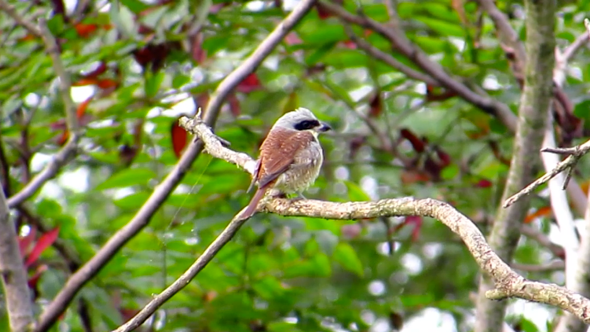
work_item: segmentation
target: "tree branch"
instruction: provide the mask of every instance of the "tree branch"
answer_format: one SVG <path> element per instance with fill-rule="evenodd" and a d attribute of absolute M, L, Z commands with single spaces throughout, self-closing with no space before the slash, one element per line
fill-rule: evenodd
<path fill-rule="evenodd" d="M 351 41 L 353 41 L 358 47 L 362 49 L 368 54 L 388 65 L 409 77 L 409 78 L 420 81 L 432 86 L 440 86 L 439 82 L 435 80 L 431 77 L 423 73 L 417 71 L 403 64 L 390 55 L 380 50 L 357 36 L 349 26 L 345 26 L 345 30 Z"/>
<path fill-rule="evenodd" d="M 42 35 L 46 50 L 52 59 L 53 67 L 59 79 L 59 88 L 60 94 L 65 106 L 66 120 L 67 127 L 70 133 L 70 141 L 77 137 L 79 128 L 76 113 L 76 107 L 74 102 L 71 97 L 71 80 L 61 60 L 61 56 L 59 46 L 55 38 L 48 29 L 47 24 L 44 18 L 39 18 L 39 27 Z"/>
<path fill-rule="evenodd" d="M 77 121 L 76 116 L 76 108 L 70 94 L 71 86 L 71 82 L 68 74 L 64 67 L 60 57 L 59 48 L 55 39 L 51 34 L 47 27 L 45 20 L 42 17 L 39 21 L 39 33 L 43 38 L 46 49 L 52 59 L 54 69 L 59 79 L 59 88 L 61 97 L 64 103 L 67 122 L 69 133 L 69 138 L 64 146 L 54 157 L 41 172 L 34 177 L 28 184 L 17 193 L 9 198 L 7 203 L 9 208 L 13 208 L 22 203 L 37 192 L 46 182 L 55 176 L 64 165 L 68 163 L 75 154 L 79 138 Z"/>
<path fill-rule="evenodd" d="M 526 0 L 526 27 L 526 49 L 527 58 L 524 70 L 524 86 L 520 102 L 518 127 L 514 144 L 510 170 L 503 194 L 503 198 L 518 190 L 532 180 L 533 169 L 539 162 L 539 150 L 542 142 L 549 108 L 553 94 L 553 77 L 555 41 L 554 33 L 555 17 L 555 1 L 536 1 Z M 489 240 L 491 246 L 504 261 L 511 262 L 513 254 L 520 236 L 520 225 L 526 214 L 529 204 L 529 199 L 524 199 L 506 209 L 500 208 L 490 234 Z M 487 332 L 498 331 L 502 327 L 497 323 L 504 320 L 506 302 L 489 302 L 489 298 L 501 299 L 507 293 L 503 291 L 488 291 L 498 284 L 482 274 L 479 289 L 476 310 L 476 319 L 478 323 L 475 327 L 475 332 Z M 543 302 L 554 299 L 543 297 L 553 291 L 549 287 L 546 293 L 537 293 L 534 300 Z"/>
<path fill-rule="evenodd" d="M 499 33 L 500 40 L 513 51 L 515 58 L 515 68 L 516 66 L 515 74 L 518 76 L 522 76 L 526 61 L 526 54 L 525 49 L 518 35 L 511 26 L 507 16 L 497 8 L 493 0 L 476 0 L 480 5 L 488 14 L 494 23 L 495 26 Z"/>
<path fill-rule="evenodd" d="M 461 238 L 481 269 L 494 280 L 495 288 L 486 293 L 489 298 L 498 299 L 513 297 L 553 305 L 572 313 L 585 322 L 590 322 L 590 300 L 559 286 L 526 280 L 510 268 L 488 245 L 483 235 L 471 220 L 447 203 L 432 199 L 416 199 L 415 198 L 385 199 L 373 202 L 357 202 L 337 203 L 315 200 L 292 200 L 277 198 L 266 198 L 260 202 L 258 208 L 260 212 L 277 214 L 283 216 L 302 216 L 329 219 L 346 220 L 398 216 L 420 216 L 429 217 L 439 220 Z M 189 283 L 233 236 L 245 220 L 234 219 L 197 260 L 182 276 L 143 309 L 151 313 L 167 299 Z M 242 153 L 234 152 L 221 144 L 208 126 L 198 116 L 192 119 L 185 117 L 180 119 L 181 126 L 197 136 L 204 142 L 207 152 L 214 157 L 223 159 L 249 171 L 253 159 Z M 139 323 L 131 321 L 117 330 L 117 332 L 129 331 Z M 141 317 L 147 318 L 149 314 Z"/>
<path fill-rule="evenodd" d="M 343 7 L 325 1 L 321 1 L 322 7 L 346 22 L 362 26 L 378 33 L 388 40 L 389 40 L 395 50 L 412 61 L 426 73 L 440 83 L 438 84 L 456 93 L 463 99 L 486 112 L 495 116 L 511 131 L 516 131 L 517 119 L 510 109 L 504 104 L 493 99 L 488 96 L 479 94 L 473 91 L 464 84 L 449 75 L 440 64 L 432 61 L 424 52 L 409 41 L 403 33 L 396 28 L 387 27 L 367 17 L 354 15 L 345 10 Z"/>
<path fill-rule="evenodd" d="M 567 186 L 568 182 L 571 177 L 571 173 L 581 158 L 590 151 L 590 139 L 582 144 L 571 148 L 552 148 L 548 147 L 541 149 L 541 152 L 546 152 L 560 154 L 569 154 L 569 157 L 558 163 L 556 167 L 547 173 L 531 183 L 512 196 L 505 200 L 503 207 L 508 207 L 529 194 L 539 186 L 547 182 L 563 171 L 568 171 L 568 175 L 563 185 L 564 190 Z"/>
<path fill-rule="evenodd" d="M 33 309 L 32 302 L 27 282 L 27 276 L 17 240 L 17 236 L 14 225 L 11 221 L 7 204 L 4 192 L 0 189 L 0 276 L 4 291 L 10 326 L 12 331 L 16 332 L 27 331 L 31 326 L 33 322 Z"/>
<path fill-rule="evenodd" d="M 226 244 L 230 241 L 240 228 L 248 219 L 239 218 L 239 213 L 228 225 L 216 239 L 210 244 L 199 258 L 175 281 L 168 287 L 158 295 L 153 298 L 146 306 L 130 320 L 112 332 L 124 332 L 133 331 L 149 318 L 157 309 L 173 296 L 189 284 L 192 279 L 208 264 L 223 247 Z"/>
<path fill-rule="evenodd" d="M 33 23 L 23 17 L 17 12 L 15 7 L 9 4 L 3 0 L 0 0 L 0 9 L 9 15 L 13 19 L 14 19 L 16 23 L 26 29 L 30 33 L 35 36 L 41 37 L 41 32 L 37 26 Z"/>
<path fill-rule="evenodd" d="M 203 148 L 201 141 L 195 140 L 187 148 L 177 164 L 168 175 L 156 188 L 152 194 L 131 220 L 127 224 L 108 240 L 106 244 L 84 265 L 68 279 L 65 285 L 41 315 L 36 332 L 45 331 L 51 327 L 58 317 L 63 313 L 78 291 L 104 267 L 112 258 L 129 240 L 140 232 L 149 222 L 154 213 L 158 210 L 168 196 L 181 180 Z M 274 49 L 294 26 L 298 23 L 314 4 L 315 0 L 302 0 L 284 20 L 267 36 L 247 59 L 234 70 L 220 83 L 211 97 L 206 109 L 204 121 L 211 126 L 216 122 L 221 106 L 228 94 L 248 75 L 253 72 Z"/>

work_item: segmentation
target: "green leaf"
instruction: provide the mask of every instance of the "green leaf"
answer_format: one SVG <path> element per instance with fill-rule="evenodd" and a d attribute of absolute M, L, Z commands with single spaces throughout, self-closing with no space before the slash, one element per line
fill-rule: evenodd
<path fill-rule="evenodd" d="M 583 119 L 587 124 L 590 120 L 590 99 L 587 99 L 583 101 L 576 104 L 574 110 L 574 115 L 579 118 Z"/>
<path fill-rule="evenodd" d="M 327 255 L 331 256 L 335 248 L 338 243 L 338 237 L 330 231 L 324 230 L 315 232 L 315 238 L 321 250 Z"/>
<path fill-rule="evenodd" d="M 321 277 L 326 277 L 330 276 L 332 272 L 330 262 L 328 256 L 322 253 L 318 253 L 311 258 L 310 261 L 312 263 L 311 267 L 313 271 L 314 275 L 310 275 L 310 277 L 314 276 Z"/>
<path fill-rule="evenodd" d="M 272 277 L 266 277 L 253 284 L 253 288 L 260 297 L 264 299 L 271 300 L 282 295 L 285 292 L 280 282 L 276 278 Z"/>
<path fill-rule="evenodd" d="M 146 74 L 145 88 L 145 92 L 146 96 L 152 98 L 156 96 L 165 77 L 165 73 L 164 71 L 160 71 L 154 74 L 153 75 L 151 71 L 147 71 Z"/>
<path fill-rule="evenodd" d="M 114 174 L 109 178 L 105 181 L 100 184 L 95 188 L 98 190 L 104 190 L 114 188 L 120 188 L 127 187 L 135 185 L 146 185 L 148 181 L 156 177 L 155 172 L 150 169 L 144 168 L 129 168 L 120 171 Z"/>
<path fill-rule="evenodd" d="M 180 75 L 175 75 L 172 81 L 172 87 L 175 89 L 179 89 L 183 86 L 191 82 L 191 80 L 190 76 L 186 75 L 178 74 Z"/>
<path fill-rule="evenodd" d="M 36 203 L 36 207 L 37 213 L 44 216 L 44 218 L 55 218 L 60 216 L 62 212 L 62 207 L 56 201 L 48 199 L 42 199 L 40 202 Z"/>
<path fill-rule="evenodd" d="M 114 200 L 114 204 L 120 208 L 131 209 L 136 209 L 142 206 L 149 197 L 149 193 L 145 192 L 137 192 L 139 193 L 134 193 L 124 197 L 120 199 Z"/>
<path fill-rule="evenodd" d="M 349 271 L 354 273 L 362 278 L 364 274 L 363 266 L 360 260 L 355 251 L 350 244 L 345 242 L 341 242 L 337 245 L 333 256 L 334 260 L 340 264 L 344 268 Z"/>
<path fill-rule="evenodd" d="M 120 0 L 122 5 L 123 5 L 130 9 L 132 12 L 137 14 L 151 7 L 147 5 L 143 2 L 139 0 Z"/>
<path fill-rule="evenodd" d="M 111 3 L 109 14 L 111 18 L 111 22 L 115 25 L 120 32 L 129 39 L 134 39 L 137 30 L 135 26 L 135 20 L 133 12 L 123 5 L 117 0 L 116 0 Z"/>
<path fill-rule="evenodd" d="M 370 196 L 366 193 L 364 191 L 359 185 L 354 182 L 345 180 L 343 181 L 347 188 L 349 199 L 351 201 L 371 201 L 371 200 Z"/>

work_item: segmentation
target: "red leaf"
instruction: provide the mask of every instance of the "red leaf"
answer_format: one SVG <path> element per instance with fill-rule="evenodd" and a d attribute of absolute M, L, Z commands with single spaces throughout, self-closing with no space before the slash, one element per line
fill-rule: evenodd
<path fill-rule="evenodd" d="M 347 40 L 343 42 L 342 43 L 343 46 L 349 49 L 353 49 L 353 50 L 357 48 L 357 47 L 356 43 L 350 40 Z"/>
<path fill-rule="evenodd" d="M 61 136 L 58 138 L 56 143 L 60 146 L 63 146 L 65 144 L 69 137 L 69 131 L 66 129 L 65 128 Z"/>
<path fill-rule="evenodd" d="M 75 28 L 79 36 L 85 38 L 89 36 L 94 32 L 96 31 L 98 27 L 96 24 L 91 24 L 79 23 L 75 25 Z"/>
<path fill-rule="evenodd" d="M 406 223 L 415 225 L 412 231 L 412 241 L 415 242 L 418 240 L 423 222 L 423 218 L 419 216 L 410 216 L 406 218 Z"/>
<path fill-rule="evenodd" d="M 101 61 L 97 67 L 95 69 L 88 73 L 84 75 L 84 78 L 89 79 L 96 78 L 100 75 L 107 71 L 107 65 L 103 62 Z"/>
<path fill-rule="evenodd" d="M 484 179 L 481 180 L 477 182 L 476 187 L 481 188 L 488 188 L 492 186 L 493 185 L 491 181 Z"/>
<path fill-rule="evenodd" d="M 529 223 L 536 219 L 537 218 L 541 217 L 550 216 L 552 213 L 552 208 L 549 206 L 545 206 L 540 208 L 535 212 L 526 216 L 524 220 L 524 223 Z"/>
<path fill-rule="evenodd" d="M 171 138 L 172 142 L 173 150 L 177 158 L 181 157 L 183 151 L 187 144 L 187 137 L 188 137 L 187 133 L 178 123 L 178 119 L 171 125 Z"/>
<path fill-rule="evenodd" d="M 91 85 L 95 85 L 99 82 L 98 81 L 96 78 L 92 77 L 88 78 L 83 78 L 73 83 L 72 82 L 72 86 L 82 86 Z"/>
<path fill-rule="evenodd" d="M 97 82 L 97 86 L 102 89 L 107 89 L 111 88 L 116 87 L 118 86 L 118 82 L 112 79 L 102 79 Z"/>
<path fill-rule="evenodd" d="M 400 130 L 400 136 L 403 138 L 407 139 L 411 144 L 415 151 L 419 153 L 424 152 L 425 150 L 426 145 L 424 141 L 415 135 L 411 130 L 405 128 Z"/>
<path fill-rule="evenodd" d="M 94 97 L 89 97 L 88 99 L 78 105 L 76 115 L 77 113 L 77 118 L 80 119 L 84 116 L 88 105 L 93 98 Z"/>
<path fill-rule="evenodd" d="M 451 164 L 451 156 L 439 147 L 437 146 L 434 148 L 440 161 L 439 164 L 441 167 L 442 168 L 443 168 Z"/>
<path fill-rule="evenodd" d="M 237 117 L 240 115 L 241 111 L 240 103 L 235 93 L 234 93 L 232 94 L 231 94 L 227 97 L 230 108 L 231 113 L 236 117 Z"/>
<path fill-rule="evenodd" d="M 251 73 L 240 82 L 237 87 L 237 91 L 244 93 L 248 93 L 250 92 L 261 88 L 261 85 L 256 73 Z"/>
<path fill-rule="evenodd" d="M 369 116 L 374 118 L 379 117 L 379 116 L 382 112 L 382 103 L 379 92 L 378 92 L 374 94 L 374 95 L 371 99 L 369 105 L 370 105 Z"/>
<path fill-rule="evenodd" d="M 289 45 L 297 45 L 302 43 L 303 42 L 295 32 L 291 32 L 287 34 L 284 39 L 286 44 Z"/>
<path fill-rule="evenodd" d="M 42 273 L 46 271 L 48 269 L 47 265 L 43 264 L 39 266 L 38 266 L 36 270 L 34 275 L 28 280 L 28 286 L 31 288 L 35 288 L 40 277 Z"/>
<path fill-rule="evenodd" d="M 19 248 L 22 256 L 24 260 L 24 258 L 27 254 L 29 250 L 30 246 L 33 242 L 36 236 L 36 228 L 31 227 L 30 231 L 28 235 L 24 237 L 19 237 L 18 240 Z"/>
<path fill-rule="evenodd" d="M 211 6 L 209 12 L 214 14 L 218 13 L 221 9 L 227 6 L 231 5 L 231 2 L 225 2 L 223 3 L 215 4 Z"/>
<path fill-rule="evenodd" d="M 394 234 L 407 225 L 414 225 L 414 227 L 411 234 L 412 240 L 413 242 L 417 241 L 420 234 L 420 232 L 423 221 L 422 217 L 418 216 L 407 216 L 403 222 L 395 226 L 391 231 L 392 234 Z"/>
<path fill-rule="evenodd" d="M 59 232 L 59 227 L 56 227 L 48 232 L 41 235 L 37 242 L 35 246 L 28 257 L 25 263 L 27 267 L 36 261 L 44 250 L 52 244 L 54 243 L 58 236 Z"/>
<path fill-rule="evenodd" d="M 319 3 L 316 6 L 317 11 L 320 19 L 324 20 L 332 16 L 333 16 L 326 8 Z"/>
<path fill-rule="evenodd" d="M 191 55 L 193 59 L 194 60 L 198 63 L 201 63 L 205 61 L 207 57 L 206 51 L 202 48 L 203 38 L 203 33 L 199 33 L 194 36 L 192 40 L 191 51 Z"/>

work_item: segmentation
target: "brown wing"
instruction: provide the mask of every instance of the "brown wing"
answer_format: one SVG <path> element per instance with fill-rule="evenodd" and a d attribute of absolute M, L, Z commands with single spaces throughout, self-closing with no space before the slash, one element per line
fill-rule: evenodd
<path fill-rule="evenodd" d="M 261 146 L 260 161 L 260 167 L 257 173 L 257 179 L 259 188 L 265 187 L 274 181 L 284 172 L 290 167 L 299 149 L 305 148 L 314 140 L 314 136 L 310 132 L 304 131 L 294 131 L 281 129 L 277 129 L 277 131 L 267 137 Z"/>

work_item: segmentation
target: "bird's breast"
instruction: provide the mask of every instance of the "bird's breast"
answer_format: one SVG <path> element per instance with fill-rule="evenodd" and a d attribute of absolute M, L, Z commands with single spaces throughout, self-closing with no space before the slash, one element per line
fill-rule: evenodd
<path fill-rule="evenodd" d="M 294 166 L 281 175 L 276 183 L 275 188 L 287 193 L 300 192 L 306 189 L 314 183 L 318 176 L 323 162 L 323 153 L 320 144 L 315 140 L 309 144 L 307 148 L 301 150 L 294 156 Z"/>

